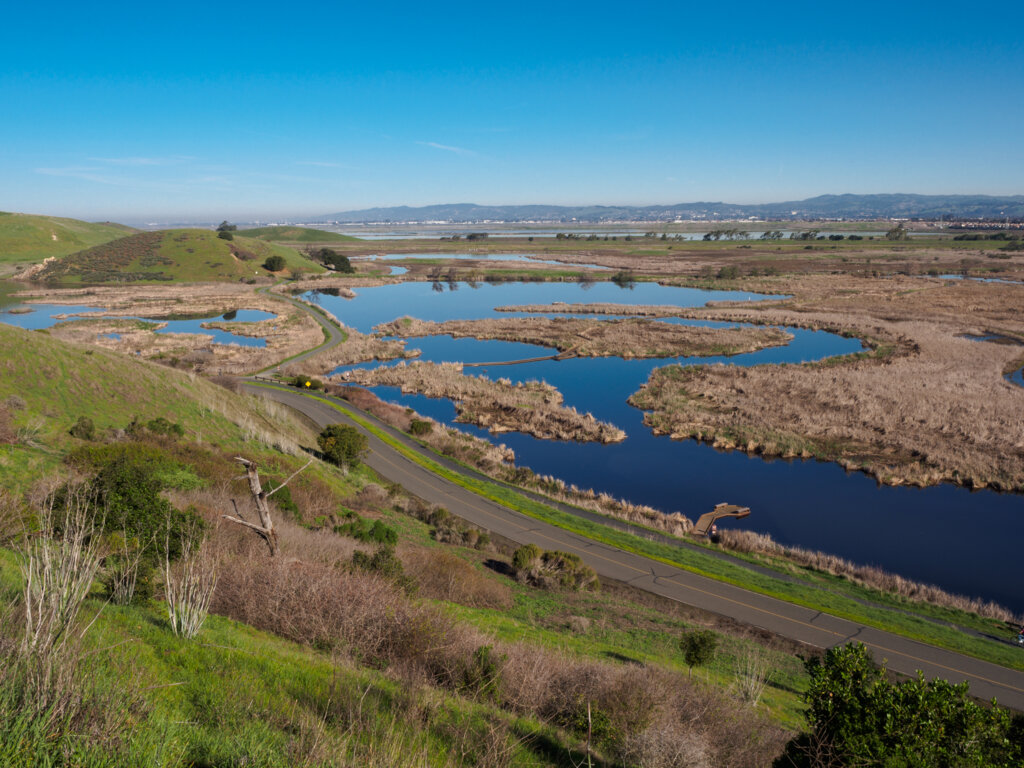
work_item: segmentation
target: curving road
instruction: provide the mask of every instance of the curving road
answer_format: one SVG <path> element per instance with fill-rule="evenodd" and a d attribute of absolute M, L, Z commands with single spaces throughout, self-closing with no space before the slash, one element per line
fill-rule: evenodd
<path fill-rule="evenodd" d="M 968 681 L 972 694 L 1024 712 L 1024 672 L 1009 669 L 749 591 L 602 544 L 526 516 L 493 502 L 438 476 L 410 460 L 323 401 L 288 388 L 246 385 L 251 390 L 272 398 L 299 411 L 320 426 L 339 422 L 350 423 L 368 436 L 370 452 L 365 462 L 384 478 L 397 483 L 428 502 L 442 505 L 459 517 L 520 544 L 532 543 L 547 549 L 557 549 L 578 554 L 601 576 L 615 579 L 662 596 L 777 633 L 782 636 L 820 648 L 826 648 L 852 641 L 862 641 L 880 661 L 884 660 L 890 669 L 910 676 L 922 670 L 927 678 L 938 677 L 955 682 Z M 382 424 L 369 414 L 359 413 L 414 449 L 422 450 L 404 435 Z"/>

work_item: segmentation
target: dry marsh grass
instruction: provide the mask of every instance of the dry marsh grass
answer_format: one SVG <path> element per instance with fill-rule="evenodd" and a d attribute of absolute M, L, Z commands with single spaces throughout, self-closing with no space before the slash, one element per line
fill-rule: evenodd
<path fill-rule="evenodd" d="M 494 318 L 433 322 L 404 317 L 374 328 L 377 333 L 407 337 L 439 335 L 520 342 L 554 348 L 562 352 L 570 351 L 581 357 L 617 356 L 628 359 L 691 356 L 734 355 L 786 344 L 793 338 L 789 333 L 773 328 L 710 328 L 665 323 L 633 318 L 603 321 L 574 318 Z"/>
<path fill-rule="evenodd" d="M 648 411 L 647 424 L 678 439 L 696 438 L 726 449 L 734 448 L 767 455 L 818 457 L 871 473 L 884 483 L 926 485 L 947 481 L 977 488 L 1024 490 L 1024 390 L 1004 379 L 1004 373 L 1022 359 L 1020 347 L 964 339 L 962 334 L 988 330 L 1024 339 L 1024 287 L 984 284 L 947 285 L 891 280 L 887 290 L 844 293 L 836 283 L 828 296 L 819 293 L 820 285 L 780 306 L 756 308 L 717 307 L 688 312 L 690 316 L 839 329 L 848 334 L 872 338 L 887 354 L 799 365 L 668 367 L 657 370 L 629 402 Z"/>
<path fill-rule="evenodd" d="M 784 546 L 774 541 L 769 535 L 736 529 L 725 529 L 720 532 L 720 542 L 723 547 L 732 551 L 781 557 L 798 565 L 845 578 L 855 583 L 915 602 L 970 612 L 984 617 L 1017 624 L 1023 623 L 1024 616 L 1019 615 L 993 602 L 949 593 L 935 586 L 914 581 L 876 567 L 856 564 L 837 556 L 798 547 Z"/>
<path fill-rule="evenodd" d="M 416 392 L 432 397 L 445 397 L 454 401 L 458 420 L 487 428 L 493 433 L 518 431 L 544 439 L 608 442 L 623 441 L 625 433 L 612 425 L 597 420 L 590 413 L 584 414 L 562 405 L 562 396 L 554 387 L 540 382 L 514 383 L 507 379 L 492 380 L 482 376 L 476 377 L 463 375 L 461 364 L 417 362 L 369 370 L 361 369 L 347 372 L 342 380 L 367 386 L 388 385 L 401 387 L 404 392 Z"/>

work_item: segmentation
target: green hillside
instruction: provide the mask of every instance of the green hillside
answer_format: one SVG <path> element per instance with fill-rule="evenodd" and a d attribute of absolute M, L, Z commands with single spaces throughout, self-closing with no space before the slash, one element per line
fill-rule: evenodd
<path fill-rule="evenodd" d="M 138 233 L 71 254 L 46 266 L 34 279 L 45 282 L 62 284 L 132 282 L 140 283 L 230 281 L 269 275 L 262 265 L 269 256 L 278 255 L 285 259 L 288 271 L 323 272 L 323 267 L 291 248 L 238 235 L 231 240 L 221 239 L 216 232 L 197 229 L 175 229 Z"/>
<path fill-rule="evenodd" d="M 767 765 L 800 720 L 798 694 L 807 684 L 799 660 L 786 651 L 763 647 L 747 636 L 721 633 L 716 658 L 690 675 L 677 648 L 679 633 L 697 626 L 688 611 L 612 588 L 595 592 L 547 591 L 509 578 L 511 550 L 491 545 L 448 517 L 378 479 L 364 464 L 347 471 L 307 457 L 316 435 L 283 409 L 152 363 L 0 324 L 0 606 L 14 606 L 0 626 L 0 766 L 365 766 L 369 768 L 562 767 L 587 764 L 585 715 L 590 704 L 603 729 L 591 764 L 605 768 L 643 763 L 633 742 L 645 732 L 677 749 L 695 743 L 710 767 Z M 39 658 L 18 651 L 23 626 L 22 527 L 38 507 L 40 487 L 53 487 L 71 474 L 92 479 L 131 477 L 132 494 L 107 497 L 142 514 L 153 491 L 183 513 L 206 520 L 207 567 L 219 574 L 210 616 L 192 641 L 176 635 L 168 621 L 162 565 L 147 574 L 154 586 L 119 605 L 110 593 L 122 559 L 105 556 L 75 625 L 76 644 L 66 652 L 45 652 L 59 674 L 47 679 L 25 677 Z M 257 461 L 266 489 L 302 470 L 271 500 L 283 557 L 271 558 L 254 534 L 221 521 L 224 513 L 252 514 L 235 455 Z M 774 672 L 757 708 L 732 694 L 737 659 L 758 652 Z M 105 535 L 104 547 L 125 545 L 119 528 Z M 82 416 L 92 421 L 88 435 L 68 433 Z M 397 542 L 397 555 L 374 542 Z"/>
<path fill-rule="evenodd" d="M 38 262 L 45 258 L 63 256 L 122 237 L 134 229 L 122 225 L 108 222 L 92 223 L 73 219 L 31 214 L 0 212 L 0 265 L 18 265 Z"/>
<path fill-rule="evenodd" d="M 274 242 L 299 243 L 326 243 L 346 241 L 358 241 L 359 238 L 308 228 L 293 226 L 271 226 L 265 227 L 240 230 L 238 234 L 248 237 Z"/>

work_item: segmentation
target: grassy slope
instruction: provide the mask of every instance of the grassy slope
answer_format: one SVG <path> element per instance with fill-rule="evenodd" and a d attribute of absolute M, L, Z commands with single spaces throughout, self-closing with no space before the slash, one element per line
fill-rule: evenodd
<path fill-rule="evenodd" d="M 298 243 L 327 243 L 349 241 L 358 241 L 359 238 L 308 228 L 293 226 L 272 226 L 240 230 L 236 234 L 241 236 L 275 242 Z"/>
<path fill-rule="evenodd" d="M 269 274 L 261 265 L 271 254 L 284 257 L 288 269 L 319 273 L 324 269 L 292 248 L 239 236 L 230 241 L 220 239 L 215 232 L 197 229 L 176 229 L 135 234 L 72 254 L 50 265 L 37 276 L 40 280 L 71 284 L 80 283 L 134 282 L 147 283 L 172 282 L 232 281 Z"/>
<path fill-rule="evenodd" d="M 485 735 L 494 721 L 506 721 L 521 741 L 508 756 L 508 766 L 568 765 L 565 738 L 550 727 L 440 689 L 406 689 L 390 675 L 336 658 L 221 617 L 211 616 L 197 641 L 187 643 L 171 635 L 160 603 L 129 607 L 105 606 L 98 587 L 85 615 L 103 611 L 87 637 L 89 679 L 123 708 L 130 708 L 128 739 L 112 752 L 81 739 L 54 746 L 42 732 L 25 733 L 16 753 L 3 751 L 14 745 L 5 729 L 19 724 L 0 724 L 0 765 L 47 765 L 57 748 L 70 750 L 75 765 L 170 765 L 190 761 L 203 765 L 237 764 L 243 759 L 271 766 L 293 764 L 317 740 L 346 745 L 356 765 L 445 766 L 456 734 L 474 732 Z M 99 430 L 123 426 L 136 414 L 143 420 L 162 415 L 187 427 L 186 438 L 223 455 L 248 455 L 283 478 L 305 460 L 282 455 L 268 445 L 275 439 L 260 430 L 270 430 L 308 446 L 313 434 L 300 424 L 279 425 L 278 416 L 201 378 L 93 348 L 67 344 L 41 333 L 0 326 L 0 404 L 15 394 L 25 402 L 14 414 L 17 425 L 38 423 L 33 445 L 0 445 L 0 487 L 18 491 L 59 469 L 64 452 L 81 443 L 66 432 L 80 414 L 91 417 Z M 391 509 L 382 513 L 405 545 L 443 548 L 470 561 L 483 576 L 514 590 L 514 607 L 502 612 L 438 602 L 440 608 L 507 641 L 532 643 L 601 662 L 652 663 L 681 668 L 675 638 L 694 621 L 684 613 L 668 616 L 657 606 L 641 606 L 620 595 L 541 593 L 500 576 L 482 565 L 493 554 L 441 545 L 430 538 L 428 525 Z M 773 650 L 775 676 L 763 704 L 782 724 L 800 726 L 798 693 L 806 684 L 798 659 Z M 346 474 L 316 462 L 309 470 L 342 500 L 375 478 L 366 467 Z M 733 663 L 753 641 L 726 637 L 719 657 L 707 671 L 694 673 L 724 687 L 734 681 Z M 13 552 L 0 548 L 0 604 L 7 606 L 20 581 Z M 592 617 L 593 631 L 569 632 L 565 618 L 575 615 Z M 407 716 L 406 707 L 432 712 L 429 725 Z"/>
<path fill-rule="evenodd" d="M 122 237 L 135 230 L 118 224 L 108 223 L 92 223 L 66 218 L 16 213 L 0 212 L 0 264 L 24 264 L 38 262 L 45 258 L 63 256 Z"/>
<path fill-rule="evenodd" d="M 51 338 L 44 333 L 0 325 L 0 403 L 13 394 L 25 401 L 25 407 L 12 413 L 16 426 L 36 433 L 30 444 L 0 445 L 0 487 L 25 489 L 33 480 L 57 465 L 64 448 L 72 439 L 66 433 L 79 416 L 89 416 L 100 431 L 110 427 L 123 428 L 135 415 L 144 421 L 161 416 L 182 424 L 190 438 L 207 442 L 245 445 L 247 436 L 279 431 L 263 412 L 252 404 L 203 379 L 189 376 L 152 363 L 92 347 L 69 344 Z M 286 440 L 311 444 L 310 434 L 283 427 Z"/>

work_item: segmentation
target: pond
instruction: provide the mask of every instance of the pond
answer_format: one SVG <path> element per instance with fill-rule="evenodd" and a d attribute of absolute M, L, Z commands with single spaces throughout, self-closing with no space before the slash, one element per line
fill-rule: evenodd
<path fill-rule="evenodd" d="M 643 413 L 625 402 L 646 380 L 650 371 L 674 361 L 579 358 L 466 371 L 516 381 L 542 379 L 561 390 L 567 404 L 626 430 L 628 438 L 622 443 L 607 445 L 546 441 L 511 432 L 496 439 L 514 449 L 518 464 L 580 486 L 695 518 L 721 501 L 751 506 L 753 515 L 743 521 L 726 523 L 771 534 L 779 542 L 835 554 L 858 563 L 869 564 L 955 592 L 995 600 L 1018 611 L 1024 610 L 1024 598 L 1018 587 L 1020 544 L 1024 539 L 1024 496 L 970 490 L 946 484 L 923 489 L 880 486 L 868 475 L 847 472 L 835 464 L 808 460 L 767 460 L 740 452 L 722 452 L 702 443 L 657 437 L 642 423 Z M 665 287 L 643 282 L 630 291 L 605 282 L 588 285 L 557 283 L 455 285 L 456 290 L 435 291 L 427 282 L 360 289 L 355 300 L 308 295 L 349 325 L 368 333 L 373 326 L 404 314 L 427 320 L 468 319 L 495 316 L 495 306 L 563 301 L 698 306 L 717 300 L 759 301 L 765 297 L 754 294 Z M 791 328 L 792 344 L 728 358 L 689 358 L 686 363 L 719 362 L 740 365 L 807 361 L 859 351 L 861 343 L 832 334 Z M 423 350 L 423 360 L 488 362 L 533 357 L 548 351 L 535 345 L 443 337 L 413 338 L 408 345 Z M 379 394 L 449 424 L 455 423 L 452 402 L 401 393 L 395 388 L 381 388 Z M 458 428 L 491 439 L 489 432 L 461 423 Z"/>
<path fill-rule="evenodd" d="M 111 318 L 122 319 L 145 320 L 167 324 L 155 333 L 184 333 L 205 335 L 211 337 L 214 343 L 264 348 L 267 342 L 263 338 L 238 335 L 222 330 L 201 327 L 203 323 L 213 321 L 238 322 L 257 322 L 275 317 L 273 313 L 257 310 L 236 310 L 222 315 L 218 314 L 185 319 L 169 320 L 158 318 L 147 318 L 139 316 Z M 60 322 L 87 319 L 89 315 L 105 312 L 102 308 L 82 305 L 28 303 L 8 305 L 0 309 L 0 322 L 32 330 L 49 328 Z M 106 334 L 113 338 L 120 338 L 118 334 Z M 71 315 L 62 320 L 56 315 Z M 85 317 L 74 317 L 79 314 Z"/>

